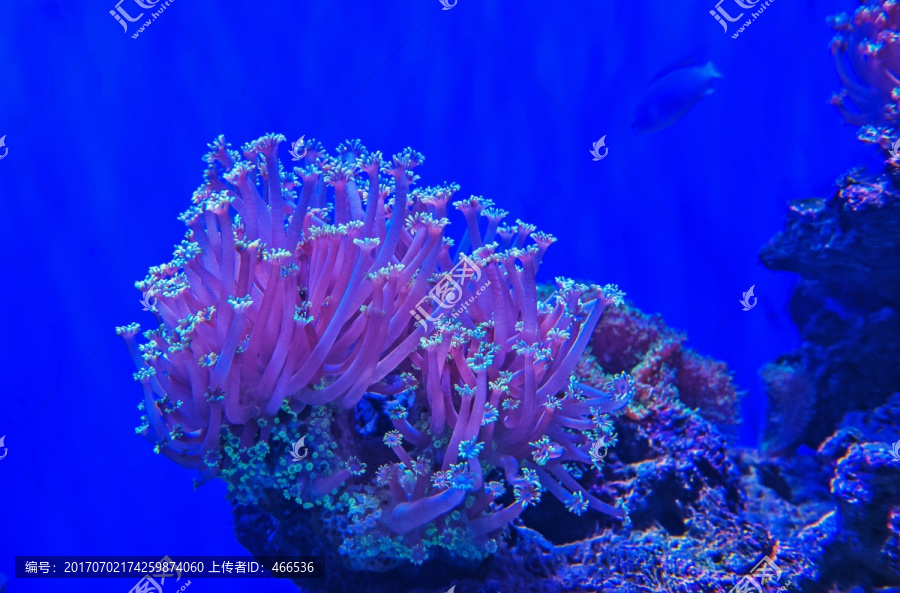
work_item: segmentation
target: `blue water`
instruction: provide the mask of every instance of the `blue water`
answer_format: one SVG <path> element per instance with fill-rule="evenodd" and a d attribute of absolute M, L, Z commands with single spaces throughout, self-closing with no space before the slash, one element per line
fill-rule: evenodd
<path fill-rule="evenodd" d="M 152 452 L 152 445 L 134 434 L 140 390 L 116 326 L 136 320 L 150 325 L 133 284 L 151 266 L 168 260 L 185 227 L 177 220 L 202 178 L 205 145 L 220 133 L 237 146 L 268 132 L 318 139 L 330 149 L 349 137 L 391 155 L 409 145 L 426 155 L 422 185 L 453 181 L 559 238 L 540 270 L 544 281 L 559 275 L 619 284 L 638 307 L 689 333 L 688 345 L 728 363 L 746 396 L 740 437 L 744 444 L 755 444 L 765 416 L 757 371 L 763 363 L 797 346 L 786 308 L 793 278 L 768 272 L 758 261 L 759 248 L 782 227 L 787 201 L 831 194 L 834 178 L 870 156 L 827 101 L 838 85 L 828 48 L 827 15 L 853 8 L 851 1 L 777 1 L 735 40 L 709 16 L 713 1 L 471 2 L 443 11 L 437 0 L 375 2 L 274 0 L 261 3 L 177 0 L 135 40 L 109 14 L 113 0 L 0 2 L 0 130 L 10 151 L 0 163 L 4 285 L 0 293 L 3 323 L 0 429 L 9 453 L 0 463 L 0 572 L 12 577 L 15 554 L 152 555 L 244 553 L 233 536 L 224 485 L 216 481 L 194 492 L 191 472 Z M 726 77 L 719 89 L 672 126 L 656 134 L 635 136 L 628 123 L 655 72 L 697 51 Z M 135 584 L 129 580 L 12 580 L 10 591 L 125 592 Z M 287 581 L 194 581 L 191 592 L 295 591 Z M 587 151 L 604 134 L 609 157 L 594 163 Z M 753 284 L 759 301 L 754 310 L 743 312 L 738 299 Z"/>

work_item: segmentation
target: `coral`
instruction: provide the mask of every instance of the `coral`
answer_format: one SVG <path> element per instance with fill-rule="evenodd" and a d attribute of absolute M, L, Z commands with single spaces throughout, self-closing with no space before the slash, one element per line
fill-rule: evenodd
<path fill-rule="evenodd" d="M 899 186 L 883 175 L 871 177 L 854 170 L 837 180 L 837 190 L 830 199 L 813 198 L 795 201 L 789 204 L 784 228 L 762 248 L 761 260 L 768 268 L 798 273 L 805 279 L 815 282 L 816 287 L 851 311 L 873 311 L 898 304 L 897 287 L 900 282 L 900 272 L 893 260 L 898 250 L 896 231 L 900 216 Z"/>
<path fill-rule="evenodd" d="M 851 431 L 857 436 L 858 440 L 879 441 L 889 443 L 896 441 L 900 436 L 898 429 L 900 425 L 900 393 L 894 393 L 890 399 L 882 406 L 868 412 L 851 412 L 846 415 L 843 422 L 843 431 Z"/>
<path fill-rule="evenodd" d="M 900 436 L 896 431 L 900 423 L 900 393 L 883 406 L 873 410 L 848 413 L 833 434 L 822 442 L 817 451 L 769 458 L 741 451 L 736 461 L 744 475 L 743 488 L 747 495 L 744 520 L 765 526 L 777 541 L 780 548 L 802 551 L 802 561 L 792 567 L 791 578 L 806 593 L 827 593 L 833 591 L 856 591 L 894 593 L 900 585 L 898 566 L 898 507 L 895 494 L 900 486 L 900 463 L 891 456 L 891 442 Z"/>
<path fill-rule="evenodd" d="M 676 379 L 675 384 L 678 389 L 680 401 L 692 409 L 696 409 L 706 418 L 723 427 L 740 424 L 740 401 L 743 394 L 735 388 L 732 376 L 725 363 L 699 354 L 690 349 L 681 348 L 676 366 Z"/>
<path fill-rule="evenodd" d="M 838 509 L 836 516 L 840 531 L 828 548 L 823 561 L 825 580 L 833 580 L 843 586 L 859 584 L 868 587 L 900 587 L 900 532 L 898 522 L 900 506 L 897 502 L 897 493 L 900 488 L 900 463 L 892 458 L 889 447 L 882 443 L 850 444 L 845 455 L 837 461 L 832 486 Z"/>
<path fill-rule="evenodd" d="M 770 523 L 773 533 L 806 553 L 806 564 L 797 576 L 805 592 L 822 593 L 833 591 L 895 591 L 898 586 L 896 504 L 899 466 L 890 456 L 887 444 L 900 422 L 900 399 L 895 394 L 900 388 L 900 314 L 900 269 L 896 264 L 900 218 L 900 156 L 889 153 L 896 135 L 898 82 L 892 73 L 897 5 L 893 2 L 863 2 L 852 18 L 842 14 L 833 22 L 839 33 L 832 46 L 846 90 L 834 100 L 850 124 L 864 125 L 857 134 L 862 142 L 877 146 L 886 160 L 882 171 L 854 169 L 838 179 L 836 192 L 829 198 L 811 198 L 790 202 L 784 228 L 761 251 L 760 258 L 769 269 L 794 272 L 801 276 L 790 302 L 790 314 L 799 331 L 800 347 L 761 370 L 770 404 L 769 426 L 766 431 L 766 451 L 779 456 L 755 462 L 754 467 L 762 496 L 751 512 L 761 520 L 765 509 L 779 509 Z"/>
<path fill-rule="evenodd" d="M 791 316 L 799 328 L 801 347 L 781 359 L 793 369 L 794 379 L 772 373 L 769 388 L 770 403 L 779 413 L 772 417 L 768 433 L 782 435 L 778 447 L 801 443 L 814 449 L 834 430 L 846 412 L 869 409 L 881 404 L 900 387 L 900 370 L 894 362 L 900 358 L 900 269 L 896 264 L 896 255 L 900 250 L 897 231 L 900 226 L 900 201 L 895 183 L 886 175 L 864 177 L 854 171 L 840 179 L 838 189 L 830 199 L 810 199 L 791 203 L 784 230 L 771 239 L 761 252 L 762 262 L 771 269 L 795 272 L 802 276 L 791 300 Z M 807 403 L 788 402 L 783 398 L 800 397 Z"/>
<path fill-rule="evenodd" d="M 630 306 L 607 307 L 600 320 L 608 336 L 622 327 L 649 323 L 634 335 L 656 336 L 629 350 L 635 342 L 626 331 L 599 347 L 595 341 L 592 355 L 583 355 L 574 371 L 583 388 L 604 391 L 611 389 L 646 391 L 638 413 L 600 414 L 593 419 L 598 434 L 609 447 L 605 459 L 592 465 L 565 460 L 563 467 L 587 494 L 560 500 L 544 496 L 539 505 L 529 505 L 510 525 L 507 538 L 497 538 L 493 556 L 464 562 L 440 547 L 419 566 L 400 563 L 360 566 L 382 572 L 375 583 L 366 570 L 348 574 L 333 559 L 324 573 L 337 575 L 318 586 L 327 591 L 445 591 L 454 584 L 457 592 L 643 590 L 627 588 L 665 583 L 669 591 L 693 591 L 714 582 L 730 588 L 735 578 L 773 548 L 775 541 L 761 521 L 749 521 L 742 515 L 746 500 L 743 474 L 729 457 L 725 438 L 710 421 L 678 400 L 677 372 L 661 372 L 660 349 L 673 342 L 658 337 L 671 334 L 663 325 Z M 284 499 L 270 499 L 236 509 L 237 532 L 241 543 L 255 554 L 309 554 L 328 549 L 329 538 L 335 537 L 357 518 L 315 504 L 307 511 Z M 394 426 L 394 416 L 416 417 L 411 413 L 390 414 L 387 403 L 372 397 L 359 421 L 373 428 L 372 447 Z M 588 504 L 581 516 L 572 512 L 591 498 L 618 502 L 617 507 L 629 513 L 624 523 Z M 710 381 L 709 401 L 726 401 L 735 393 L 726 368 L 712 367 L 730 381 Z M 529 436 L 528 459 L 553 461 L 553 444 Z M 624 358 L 623 351 L 637 356 L 627 361 L 646 383 L 632 382 L 610 361 Z M 479 447 L 478 460 L 490 450 L 481 438 L 465 444 L 464 451 Z M 516 500 L 508 488 L 500 500 L 507 505 Z M 539 295 L 551 295 L 550 287 L 541 287 Z M 679 369 L 677 357 L 665 356 Z M 792 555 L 790 567 L 800 562 Z M 791 580 L 800 568 L 791 568 Z"/>
<path fill-rule="evenodd" d="M 606 310 L 595 330 L 591 342 L 591 351 L 602 368 L 611 373 L 629 371 L 639 364 L 653 347 L 660 342 L 671 340 L 683 341 L 685 338 L 677 332 L 668 328 L 660 316 L 650 316 L 638 310 L 629 302 L 623 306 Z"/>
<path fill-rule="evenodd" d="M 827 577 L 843 584 L 861 584 L 871 587 L 900 587 L 900 508 L 896 494 L 900 486 L 900 460 L 893 455 L 893 444 L 900 441 L 900 394 L 894 394 L 886 404 L 869 412 L 854 412 L 847 414 L 838 431 L 823 443 L 819 449 L 820 458 L 834 469 L 830 488 L 837 503 L 836 518 L 840 526 L 840 532 L 828 549 L 825 561 L 830 568 L 826 573 Z M 854 566 L 854 580 L 847 579 L 844 571 L 850 566 Z"/>
<path fill-rule="evenodd" d="M 724 364 L 700 355 L 683 345 L 686 336 L 668 328 L 660 316 L 648 316 L 627 303 L 621 307 L 606 309 L 598 324 L 591 341 L 591 352 L 602 369 L 608 373 L 629 372 L 637 382 L 637 396 L 629 409 L 631 414 L 640 414 L 645 402 L 654 397 L 672 397 L 697 410 L 704 416 L 726 429 L 740 422 L 740 398 L 744 395 L 736 390 L 730 373 Z"/>
<path fill-rule="evenodd" d="M 156 438 L 158 449 L 187 467 L 200 467 L 218 448 L 223 426 L 246 447 L 267 441 L 272 422 L 287 398 L 298 411 L 305 405 L 331 403 L 351 409 L 371 386 L 393 389 L 384 379 L 417 347 L 419 338 L 408 325 L 411 306 L 424 296 L 439 258 L 449 257 L 441 234 L 446 221 L 427 212 L 423 195 L 413 213 L 409 187 L 422 156 L 408 149 L 384 164 L 380 153 L 369 154 L 355 142 L 340 146 L 339 158 L 327 158 L 315 144 L 307 151 L 305 163 L 292 174 L 283 174 L 276 153 L 281 136 L 269 135 L 244 146 L 244 160 L 219 137 L 207 155 L 206 182 L 193 194 L 194 205 L 179 218 L 190 228 L 171 262 L 151 269 L 147 279 L 136 285 L 154 304 L 160 327 L 144 333 L 147 343 L 136 344 L 137 323 L 119 329 L 139 370 L 134 376 L 143 387 L 145 422 L 138 432 Z M 381 184 L 380 171 L 391 174 L 392 190 Z M 442 187 L 434 192 L 446 199 L 454 189 Z M 333 202 L 328 202 L 326 187 L 333 191 Z M 369 177 L 360 180 L 359 168 Z"/>
<path fill-rule="evenodd" d="M 814 409 L 816 394 L 812 382 L 806 375 L 801 365 L 780 359 L 763 367 L 760 372 L 770 404 L 768 412 L 769 419 L 763 445 L 764 451 L 771 453 L 783 452 L 801 439 Z"/>
<path fill-rule="evenodd" d="M 900 421 L 900 386 L 900 341 L 898 244 L 897 231 L 900 226 L 900 157 L 889 153 L 896 135 L 900 91 L 895 73 L 897 3 L 864 1 L 852 16 L 840 15 L 832 23 L 839 33 L 832 45 L 845 90 L 833 100 L 849 123 L 862 126 L 857 135 L 862 142 L 877 146 L 886 160 L 884 170 L 870 173 L 855 168 L 838 180 L 836 192 L 829 198 L 812 198 L 790 202 L 784 230 L 770 240 L 760 254 L 769 269 L 796 272 L 800 277 L 789 306 L 801 340 L 800 347 L 761 369 L 771 407 L 763 457 L 744 453 L 739 460 L 748 497 L 745 518 L 766 525 L 783 549 L 803 551 L 803 561 L 793 566 L 792 579 L 806 593 L 850 591 L 854 593 L 895 592 L 899 583 L 896 491 L 900 485 L 900 464 L 891 457 L 889 444 Z"/>
<path fill-rule="evenodd" d="M 645 529 L 652 525 L 660 526 L 671 535 L 680 536 L 691 530 L 695 519 L 708 513 L 705 507 L 716 506 L 718 512 L 739 513 L 742 502 L 739 474 L 728 457 L 726 441 L 721 434 L 700 417 L 681 404 L 673 402 L 661 402 L 650 409 L 648 416 L 637 420 L 625 416 L 617 420 L 617 430 L 621 444 L 613 450 L 612 456 L 597 487 L 615 492 L 629 511 L 629 523 L 636 529 Z M 626 464 L 620 468 L 613 460 Z"/>
<path fill-rule="evenodd" d="M 595 487 L 615 493 L 629 513 L 629 522 L 621 529 L 610 526 L 580 542 L 557 548 L 566 557 L 556 573 L 565 591 L 680 592 L 727 590 L 762 557 L 778 549 L 778 543 L 763 523 L 745 516 L 746 494 L 741 468 L 729 457 L 726 439 L 700 414 L 675 401 L 655 399 L 648 401 L 646 416 L 622 415 L 615 420 L 619 443 L 611 452 Z M 777 565 L 789 573 L 780 580 L 781 585 L 794 582 L 796 557 L 778 553 Z"/>
<path fill-rule="evenodd" d="M 897 45 L 900 41 L 897 32 L 900 22 L 897 3 L 892 0 L 860 0 L 860 6 L 851 14 L 843 13 L 830 19 L 830 24 L 837 33 L 831 43 L 831 51 L 834 57 L 838 73 L 845 88 L 831 99 L 849 123 L 860 126 L 866 124 L 885 124 L 894 125 L 900 117 L 897 102 L 900 98 L 900 81 L 895 76 L 900 70 Z"/>
<path fill-rule="evenodd" d="M 283 499 L 319 516 L 324 547 L 355 569 L 383 570 L 408 562 L 420 564 L 444 549 L 460 562 L 475 562 L 495 551 L 504 528 L 549 491 L 577 516 L 591 509 L 621 518 L 625 511 L 586 490 L 570 472 L 591 467 L 591 441 L 615 439 L 608 418 L 629 402 L 634 382 L 624 373 L 609 376 L 601 386 L 583 385 L 574 373 L 600 316 L 608 306 L 621 304 L 622 294 L 614 285 L 603 287 L 558 279 L 554 292 L 539 300 L 535 275 L 554 238 L 519 220 L 515 226 L 499 226 L 506 213 L 479 196 L 453 202 L 467 222 L 457 264 L 443 235 L 453 185 L 411 191 L 422 156 L 408 148 L 387 163 L 354 140 L 341 145 L 335 158 L 310 141 L 301 167 L 284 174 L 277 156 L 281 135 L 270 135 L 245 145 L 242 158 L 220 138 L 211 145 L 205 183 L 193 194 L 194 205 L 180 217 L 190 227 L 171 262 L 155 268 L 137 286 L 152 304 L 160 325 L 137 343 L 138 324 L 116 329 L 126 339 L 144 394 L 141 434 L 155 441 L 156 449 L 188 467 L 202 468 L 204 481 L 217 474 L 228 483 L 231 500 L 243 508 Z M 286 454 L 302 436 L 313 453 L 291 461 Z"/>

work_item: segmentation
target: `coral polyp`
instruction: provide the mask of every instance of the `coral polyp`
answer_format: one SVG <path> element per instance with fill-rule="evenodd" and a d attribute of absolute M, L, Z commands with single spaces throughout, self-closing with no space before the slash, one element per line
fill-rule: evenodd
<path fill-rule="evenodd" d="M 878 125 L 895 125 L 900 117 L 900 110 L 897 103 L 900 98 L 900 39 L 897 32 L 900 21 L 897 3 L 892 0 L 862 0 L 859 7 L 852 13 L 840 14 L 830 19 L 830 25 L 838 32 L 831 44 L 831 51 L 835 58 L 838 73 L 845 88 L 831 98 L 849 124 L 860 126 L 867 124 Z"/>
<path fill-rule="evenodd" d="M 556 279 L 556 290 L 538 299 L 536 272 L 554 238 L 523 222 L 501 227 L 505 213 L 478 196 L 452 202 L 464 217 L 466 226 L 459 252 L 444 234 L 456 184 L 412 190 L 423 156 L 409 148 L 387 160 L 354 140 L 341 144 L 333 157 L 311 140 L 300 167 L 283 172 L 276 152 L 284 137 L 270 134 L 243 147 L 243 158 L 220 138 L 210 145 L 205 183 L 194 193 L 192 207 L 179 217 L 189 227 L 171 262 L 154 268 L 136 288 L 154 300 L 159 326 L 143 334 L 147 342 L 136 341 L 137 323 L 120 329 L 138 369 L 134 377 L 142 384 L 144 421 L 137 431 L 155 442 L 155 448 L 183 465 L 202 469 L 204 480 L 217 474 L 228 482 L 236 504 L 256 504 L 274 491 L 308 509 L 318 506 L 351 519 L 328 543 L 355 567 L 375 568 L 399 561 L 423 562 L 440 546 L 463 558 L 480 558 L 496 549 L 498 533 L 549 490 L 578 516 L 591 508 L 621 519 L 625 511 L 589 492 L 567 471 L 574 464 L 590 469 L 592 442 L 611 435 L 611 424 L 602 420 L 628 404 L 632 385 L 624 374 L 599 388 L 580 383 L 575 372 L 603 310 L 622 303 L 622 294 L 613 284 L 603 287 Z M 289 463 L 290 444 L 308 435 L 312 454 L 306 463 Z"/>

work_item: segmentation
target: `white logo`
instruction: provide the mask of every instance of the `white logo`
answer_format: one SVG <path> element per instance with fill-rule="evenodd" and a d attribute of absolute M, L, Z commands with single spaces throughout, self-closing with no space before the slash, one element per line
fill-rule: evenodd
<path fill-rule="evenodd" d="M 740 302 L 744 307 L 743 311 L 749 311 L 756 305 L 757 299 L 753 294 L 753 292 L 755 285 L 752 285 L 749 290 L 742 294 L 742 299 Z M 753 299 L 752 304 L 750 301 L 751 297 Z"/>
<path fill-rule="evenodd" d="M 720 0 L 715 6 L 715 10 L 710 10 L 709 13 L 723 26 L 723 30 L 727 33 L 727 25 L 724 21 L 734 22 L 743 17 L 744 13 L 742 12 L 737 16 L 732 18 L 725 10 L 725 9 L 720 6 L 724 0 Z M 746 9 L 750 9 L 761 0 L 747 0 L 746 4 L 741 0 L 735 0 L 735 3 L 740 7 Z M 716 10 L 721 14 L 721 18 L 716 12 Z"/>
<path fill-rule="evenodd" d="M 123 30 L 127 33 L 128 27 L 125 21 L 126 20 L 130 22 L 135 22 L 141 18 L 144 14 L 143 12 L 137 16 L 133 18 L 119 5 L 125 0 L 120 0 L 115 6 L 116 10 L 110 10 L 109 13 L 123 26 Z M 115 12 L 117 11 L 122 15 L 121 17 Z M 124 21 L 122 17 L 124 17 Z"/>
<path fill-rule="evenodd" d="M 5 148 L 5 149 L 0 159 L 1 160 L 7 156 L 9 150 L 8 147 L 5 147 L 5 140 L 6 136 L 5 135 L 1 137 L 0 138 L 0 148 Z"/>
<path fill-rule="evenodd" d="M 309 449 L 305 447 L 305 439 L 306 435 L 305 435 L 295 443 L 291 452 L 292 457 L 294 462 L 299 462 L 306 458 Z M 304 449 L 302 456 L 299 454 L 300 448 Z"/>
<path fill-rule="evenodd" d="M 4 455 L 0 456 L 0 460 L 4 459 L 7 456 L 8 452 L 8 448 L 4 446 L 6 445 L 4 443 L 5 439 L 5 435 L 1 437 L 0 438 L 0 445 L 3 449 L 3 454 Z"/>
<path fill-rule="evenodd" d="M 440 2 L 444 7 L 442 10 L 448 10 L 452 8 L 457 4 L 457 0 L 454 0 L 454 1 L 451 5 L 448 0 L 439 0 Z M 452 593 L 452 591 L 448 591 L 448 593 Z"/>
<path fill-rule="evenodd" d="M 772 581 L 777 583 L 781 575 L 782 571 L 768 555 L 757 564 L 751 572 L 741 577 L 738 582 L 728 593 L 737 593 L 754 590 L 761 592 L 763 587 L 767 582 Z"/>
<path fill-rule="evenodd" d="M 306 154 L 308 149 L 304 146 L 304 142 L 305 134 L 292 144 L 292 149 L 288 152 L 292 157 L 292 161 L 298 161 L 304 158 Z M 303 148 L 302 154 L 298 154 L 298 149 Z"/>
<path fill-rule="evenodd" d="M 164 571 L 163 573 L 153 574 L 146 574 L 128 593 L 150 592 L 154 591 L 158 593 L 162 593 L 167 579 L 177 576 L 176 583 L 182 579 L 181 562 L 176 562 L 168 556 L 164 556 L 160 561 L 153 563 L 152 561 L 149 566 L 158 567 Z M 191 585 L 191 581 L 189 580 L 176 591 L 183 592 Z M 170 570 L 174 570 L 176 572 L 165 574 Z"/>
<path fill-rule="evenodd" d="M 445 593 L 454 593 L 455 589 L 455 585 L 448 589 L 449 590 Z"/>
<path fill-rule="evenodd" d="M 594 161 L 599 161 L 606 157 L 609 151 L 608 147 L 605 147 L 605 141 L 606 135 L 605 135 L 594 143 L 591 151 L 588 151 L 592 154 Z M 604 153 L 601 156 L 599 153 L 599 148 L 606 148 Z"/>
<path fill-rule="evenodd" d="M 426 331 L 428 327 L 428 321 L 435 322 L 443 316 L 446 310 L 453 308 L 459 304 L 463 296 L 462 284 L 472 277 L 476 283 L 481 278 L 481 269 L 475 262 L 464 254 L 460 254 L 460 260 L 416 305 L 416 310 L 409 310 L 416 320 Z M 426 312 L 422 306 L 429 298 L 434 304 L 432 313 Z M 489 281 L 479 289 L 475 296 L 479 296 L 490 283 Z M 463 304 L 467 307 L 474 300 L 473 296 Z"/>
<path fill-rule="evenodd" d="M 115 6 L 116 10 L 110 10 L 109 13 L 123 26 L 123 30 L 127 33 L 128 31 L 128 27 L 125 21 L 135 22 L 144 16 L 145 12 L 141 12 L 138 16 L 132 18 L 121 5 L 124 0 L 120 0 Z M 142 9 L 152 9 L 160 0 L 134 0 L 135 4 Z"/>
<path fill-rule="evenodd" d="M 899 440 L 893 444 L 891 454 L 896 461 L 900 461 L 900 440 Z M 2 444 L 2 438 L 0 438 L 0 444 Z"/>
<path fill-rule="evenodd" d="M 599 464 L 603 461 L 608 452 L 608 447 L 604 445 L 602 440 L 598 441 L 592 446 L 590 455 L 595 464 Z M 603 449 L 602 454 L 600 451 L 601 447 Z"/>
<path fill-rule="evenodd" d="M 890 152 L 893 157 L 897 157 L 900 152 L 900 137 L 893 144 Z M 3 138 L 0 138 L 0 146 L 2 146 L 2 142 Z"/>
<path fill-rule="evenodd" d="M 143 298 L 140 302 L 143 306 L 143 311 L 156 311 L 155 306 L 158 301 L 156 297 L 150 296 L 146 292 L 142 294 Z"/>

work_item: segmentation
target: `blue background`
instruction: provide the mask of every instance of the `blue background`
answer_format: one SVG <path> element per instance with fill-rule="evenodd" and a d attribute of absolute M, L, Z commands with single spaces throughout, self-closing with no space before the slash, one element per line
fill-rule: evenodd
<path fill-rule="evenodd" d="M 108 14 L 113 0 L 0 2 L 0 131 L 10 151 L 0 163 L 3 257 L 0 429 L 10 453 L 0 463 L 0 571 L 11 577 L 15 554 L 154 555 L 243 553 L 233 536 L 224 484 L 213 482 L 194 492 L 191 472 L 152 452 L 152 445 L 135 435 L 139 387 L 130 377 L 134 369 L 113 327 L 136 320 L 150 325 L 133 284 L 152 266 L 168 261 L 185 228 L 176 219 L 201 181 L 206 144 L 222 133 L 237 147 L 267 132 L 318 139 L 330 149 L 349 137 L 390 155 L 410 145 L 426 155 L 421 185 L 456 180 L 465 194 L 482 195 L 560 239 L 544 259 L 543 280 L 559 275 L 619 284 L 636 305 L 690 334 L 688 345 L 729 363 L 746 397 L 741 441 L 755 443 L 765 415 L 757 372 L 761 365 L 798 343 L 785 309 L 793 280 L 789 274 L 771 274 L 758 263 L 759 248 L 781 228 L 788 200 L 831 194 L 834 180 L 852 165 L 872 157 L 827 101 L 838 85 L 828 47 L 827 15 L 854 8 L 854 2 L 777 0 L 735 40 L 708 15 L 713 0 L 521 2 L 462 0 L 445 12 L 437 0 L 380 2 L 177 0 L 135 40 Z M 670 128 L 656 134 L 635 136 L 628 123 L 656 72 L 696 51 L 725 74 L 723 85 Z M 11 591 L 125 592 L 135 583 L 128 580 L 12 580 Z M 294 591 L 287 581 L 194 581 L 190 591 Z M 610 151 L 607 159 L 594 163 L 587 151 L 602 134 Z M 742 313 L 739 298 L 754 283 L 759 301 L 755 309 Z"/>

